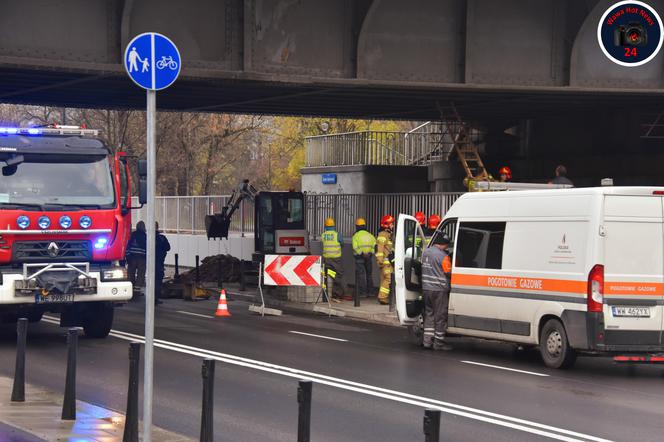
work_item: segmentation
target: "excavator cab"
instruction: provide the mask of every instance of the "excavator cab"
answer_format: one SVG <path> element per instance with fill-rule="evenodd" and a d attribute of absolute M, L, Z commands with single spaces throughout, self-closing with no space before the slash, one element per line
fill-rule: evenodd
<path fill-rule="evenodd" d="M 309 253 L 308 235 L 305 226 L 305 214 L 304 195 L 300 192 L 271 192 L 260 192 L 255 199 L 255 222 L 254 226 L 255 250 L 256 254 L 304 254 Z"/>

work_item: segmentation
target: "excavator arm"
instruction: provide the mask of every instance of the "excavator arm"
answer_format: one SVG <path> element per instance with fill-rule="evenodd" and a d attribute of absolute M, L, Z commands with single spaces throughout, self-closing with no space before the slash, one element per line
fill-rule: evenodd
<path fill-rule="evenodd" d="M 246 199 L 254 201 L 258 192 L 250 183 L 246 178 L 232 193 L 230 198 L 220 213 L 205 216 L 205 222 L 206 232 L 208 239 L 213 238 L 228 238 L 228 233 L 233 214 L 239 208 L 242 201 Z"/>

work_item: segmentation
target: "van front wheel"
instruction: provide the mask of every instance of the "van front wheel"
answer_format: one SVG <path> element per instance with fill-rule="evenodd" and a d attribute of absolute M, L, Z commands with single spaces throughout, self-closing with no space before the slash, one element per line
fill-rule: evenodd
<path fill-rule="evenodd" d="M 543 361 L 547 367 L 554 368 L 568 368 L 574 365 L 576 358 L 576 354 L 574 350 L 569 344 L 563 324 L 559 321 L 555 319 L 550 319 L 543 325 L 540 335 L 540 351 Z"/>

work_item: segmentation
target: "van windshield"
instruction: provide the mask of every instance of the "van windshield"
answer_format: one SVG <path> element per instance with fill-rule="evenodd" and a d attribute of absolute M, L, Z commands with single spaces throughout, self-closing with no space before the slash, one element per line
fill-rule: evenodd
<path fill-rule="evenodd" d="M 4 206 L 21 206 L 42 208 L 47 205 L 112 208 L 115 202 L 115 194 L 110 166 L 106 156 L 50 156 L 28 155 L 21 157 L 2 155 L 0 161 L 2 172 L 0 179 L 0 204 Z"/>

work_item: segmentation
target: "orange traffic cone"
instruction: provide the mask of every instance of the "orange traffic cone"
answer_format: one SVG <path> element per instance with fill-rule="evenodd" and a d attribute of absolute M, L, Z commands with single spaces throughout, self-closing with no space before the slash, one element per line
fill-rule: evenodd
<path fill-rule="evenodd" d="M 215 316 L 220 317 L 230 317 L 231 315 L 228 309 L 228 307 L 226 297 L 226 293 L 225 289 L 222 289 L 220 295 L 218 303 L 218 306 L 216 311 Z"/>

